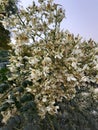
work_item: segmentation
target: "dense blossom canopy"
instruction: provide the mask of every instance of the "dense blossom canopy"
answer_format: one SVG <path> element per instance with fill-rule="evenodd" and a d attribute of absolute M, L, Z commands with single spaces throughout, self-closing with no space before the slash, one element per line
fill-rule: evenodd
<path fill-rule="evenodd" d="M 84 86 L 87 82 L 89 83 L 91 82 L 98 83 L 98 45 L 92 40 L 86 41 L 82 41 L 79 35 L 75 36 L 68 31 L 64 31 L 60 30 L 60 24 L 64 17 L 65 16 L 64 11 L 60 6 L 62 5 L 54 4 L 52 0 L 39 0 L 38 6 L 34 1 L 32 5 L 25 9 L 20 9 L 19 13 L 15 15 L 8 19 L 4 20 L 9 22 L 4 22 L 5 26 L 10 28 L 13 32 L 15 38 L 16 44 L 10 43 L 12 50 L 10 56 L 10 65 L 8 65 L 11 73 L 10 77 L 7 79 L 14 82 L 12 86 L 14 90 L 17 86 L 21 86 L 24 80 L 32 82 L 32 84 L 27 86 L 25 89 L 26 92 L 29 92 L 34 95 L 34 99 L 37 105 L 38 110 L 40 117 L 44 118 L 46 113 L 55 114 L 59 108 L 55 103 L 58 101 L 62 101 L 63 97 L 69 100 L 75 97 L 76 91 L 76 86 L 81 87 L 79 86 Z M 18 100 L 19 98 L 20 94 L 16 93 Z M 94 99 L 98 98 L 96 95 Z"/>

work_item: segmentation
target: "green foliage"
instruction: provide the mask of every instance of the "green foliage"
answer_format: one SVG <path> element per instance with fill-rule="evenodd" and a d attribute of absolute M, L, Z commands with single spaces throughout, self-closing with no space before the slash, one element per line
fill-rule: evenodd
<path fill-rule="evenodd" d="M 7 84 L 2 83 L 1 85 L 0 83 L 0 94 L 5 92 L 9 87 L 9 85 Z"/>
<path fill-rule="evenodd" d="M 0 21 L 0 49 L 4 49 L 7 50 L 11 48 L 8 44 L 10 41 L 10 32 L 6 29 L 4 27 Z"/>
<path fill-rule="evenodd" d="M 18 10 L 17 4 L 18 2 L 18 0 L 8 0 L 8 2 L 5 8 L 5 11 L 7 14 L 9 16 L 13 14 L 16 14 Z"/>
<path fill-rule="evenodd" d="M 8 51 L 4 50 L 0 50 L 0 84 L 7 81 L 7 76 L 8 72 L 9 72 L 7 67 L 6 66 L 8 63 Z"/>
<path fill-rule="evenodd" d="M 8 69 L 7 68 L 4 68 L 0 69 L 0 83 L 1 83 L 7 80 L 7 75 L 6 75 L 8 71 Z"/>

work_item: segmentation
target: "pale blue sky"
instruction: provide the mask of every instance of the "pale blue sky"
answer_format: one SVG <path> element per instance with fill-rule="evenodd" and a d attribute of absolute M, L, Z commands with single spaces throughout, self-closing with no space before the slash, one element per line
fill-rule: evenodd
<path fill-rule="evenodd" d="M 66 19 L 64 19 L 61 26 L 65 31 L 67 28 L 70 32 L 76 34 L 74 35 L 80 34 L 83 38 L 84 39 L 89 40 L 87 39 L 91 38 L 97 42 L 98 42 L 98 0 L 54 0 L 55 2 L 56 3 L 61 4 L 64 9 L 65 9 Z M 31 4 L 33 0 L 20 0 L 21 1 L 21 5 L 25 6 L 26 8 L 26 6 Z M 35 1 L 37 0 L 34 0 Z"/>

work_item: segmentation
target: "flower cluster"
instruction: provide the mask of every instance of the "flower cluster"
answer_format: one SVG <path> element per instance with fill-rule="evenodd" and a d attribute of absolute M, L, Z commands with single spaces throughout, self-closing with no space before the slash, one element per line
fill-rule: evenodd
<path fill-rule="evenodd" d="M 93 40 L 85 41 L 81 41 L 81 37 L 79 35 L 75 36 L 66 30 L 65 32 L 60 30 L 60 23 L 64 17 L 64 13 L 62 9 L 57 4 L 53 4 L 53 0 L 39 0 L 39 7 L 33 1 L 33 5 L 27 8 L 26 10 L 22 9 L 20 10 L 20 14 L 9 19 L 9 23 L 11 28 L 13 29 L 16 36 L 16 44 L 10 44 L 12 47 L 12 51 L 10 57 L 10 63 L 9 68 L 11 72 L 11 77 L 8 79 L 16 81 L 16 84 L 21 84 L 24 80 L 28 80 L 34 83 L 30 86 L 27 86 L 26 90 L 33 94 L 35 98 L 34 99 L 37 105 L 38 110 L 40 117 L 44 118 L 46 113 L 55 114 L 59 108 L 55 103 L 58 101 L 62 101 L 63 97 L 69 100 L 75 97 L 76 91 L 76 86 L 81 87 L 79 86 L 84 86 L 86 82 L 93 82 L 98 83 L 98 45 Z M 33 44 L 28 44 L 32 38 Z"/>

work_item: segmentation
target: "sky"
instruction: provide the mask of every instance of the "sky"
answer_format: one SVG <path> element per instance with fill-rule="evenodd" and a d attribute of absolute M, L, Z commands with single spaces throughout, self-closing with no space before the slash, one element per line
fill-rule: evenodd
<path fill-rule="evenodd" d="M 65 9 L 65 12 L 66 18 L 62 21 L 61 28 L 65 30 L 69 30 L 71 32 L 69 33 L 73 33 L 75 36 L 79 34 L 79 35 L 83 37 L 84 40 L 89 40 L 91 38 L 96 42 L 98 42 L 98 0 L 54 0 L 55 3 L 60 4 L 61 4 L 63 9 Z M 20 4 L 24 6 L 25 7 L 31 4 L 33 0 L 19 0 L 22 2 Z M 35 1 L 37 0 L 34 0 Z"/>

